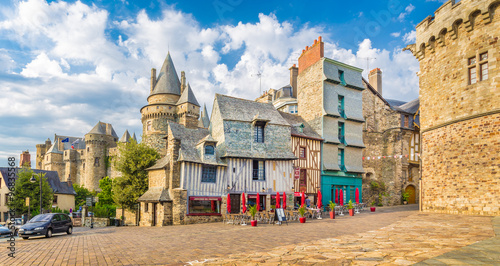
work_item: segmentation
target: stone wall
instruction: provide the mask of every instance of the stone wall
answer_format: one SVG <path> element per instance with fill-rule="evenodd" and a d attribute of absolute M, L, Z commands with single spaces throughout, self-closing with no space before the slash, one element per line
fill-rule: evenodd
<path fill-rule="evenodd" d="M 499 71 L 500 53 L 498 38 L 500 34 L 500 9 L 497 1 L 491 0 L 479 1 L 463 0 L 457 3 L 449 1 L 436 11 L 434 18 L 429 18 L 417 25 L 416 45 L 408 47 L 420 62 L 420 102 L 423 150 L 422 161 L 422 207 L 424 211 L 488 215 L 500 215 L 499 206 L 500 185 L 498 180 L 500 169 L 498 158 L 500 151 L 499 117 L 500 109 L 500 75 Z M 487 53 L 488 57 L 487 61 L 489 71 L 487 79 L 481 81 L 479 63 L 474 64 L 478 75 L 477 83 L 470 85 L 469 74 L 469 59 L 474 57 L 479 62 L 479 54 Z"/>
<path fill-rule="evenodd" d="M 103 227 L 110 226 L 110 219 L 108 218 L 98 218 L 94 217 L 93 220 L 93 227 Z M 90 227 L 91 225 L 91 221 L 92 221 L 90 217 L 86 217 L 84 226 L 86 227 Z"/>
<path fill-rule="evenodd" d="M 122 211 L 121 207 L 116 209 L 116 214 L 115 218 L 117 219 L 121 219 L 121 217 L 123 214 L 124 218 L 124 224 L 127 225 L 136 225 L 136 213 L 133 211 L 125 209 L 123 213 L 122 215 Z M 143 206 L 141 204 L 141 211 Z M 143 213 L 141 213 L 141 215 L 142 217 Z"/>

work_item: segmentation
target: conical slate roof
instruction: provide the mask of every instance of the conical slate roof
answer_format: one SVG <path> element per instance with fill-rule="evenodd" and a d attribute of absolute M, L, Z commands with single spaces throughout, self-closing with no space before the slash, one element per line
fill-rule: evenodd
<path fill-rule="evenodd" d="M 170 53 L 168 53 L 166 58 L 161 69 L 157 79 L 156 84 L 151 94 L 151 95 L 155 94 L 164 93 L 180 95 L 180 82 L 175 69 L 173 62 L 171 58 Z"/>
<path fill-rule="evenodd" d="M 87 133 L 88 134 L 92 133 L 93 134 L 101 134 L 105 135 L 106 133 L 106 129 L 104 128 L 103 127 L 102 123 L 99 121 L 94 127 L 92 130 Z"/>
<path fill-rule="evenodd" d="M 123 135 L 120 139 L 119 142 L 129 142 L 129 140 L 131 137 L 128 131 L 129 130 L 126 130 Z"/>
<path fill-rule="evenodd" d="M 210 121 L 207 111 L 206 106 L 204 103 L 204 108 L 202 117 L 201 118 L 203 125 L 204 128 L 208 128 L 210 123 Z"/>
<path fill-rule="evenodd" d="M 62 152 L 58 150 L 57 145 L 58 147 L 59 140 L 56 140 L 56 141 L 47 152 L 47 154 L 50 153 L 58 153 L 62 154 Z"/>
<path fill-rule="evenodd" d="M 177 103 L 177 105 L 179 105 L 183 103 L 189 103 L 193 104 L 197 106 L 200 106 L 191 88 L 189 82 L 188 85 L 186 89 L 183 92 Z"/>
<path fill-rule="evenodd" d="M 137 140 L 135 132 L 134 132 L 132 137 L 137 143 Z"/>

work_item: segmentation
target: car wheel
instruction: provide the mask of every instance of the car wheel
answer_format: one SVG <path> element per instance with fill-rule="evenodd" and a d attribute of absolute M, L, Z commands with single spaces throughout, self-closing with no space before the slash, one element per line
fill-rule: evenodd
<path fill-rule="evenodd" d="M 48 229 L 46 233 L 46 237 L 49 238 L 52 236 L 52 229 Z"/>
<path fill-rule="evenodd" d="M 30 237 L 22 237 L 22 239 L 26 240 Z"/>
<path fill-rule="evenodd" d="M 70 234 L 68 235 L 72 234 L 72 227 L 70 227 L 72 226 L 68 227 L 67 234 Z"/>

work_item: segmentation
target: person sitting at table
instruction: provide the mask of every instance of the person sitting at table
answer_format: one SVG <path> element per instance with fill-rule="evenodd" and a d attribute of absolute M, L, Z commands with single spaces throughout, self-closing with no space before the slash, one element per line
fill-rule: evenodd
<path fill-rule="evenodd" d="M 305 203 L 307 208 L 310 208 L 311 206 L 311 201 L 308 197 L 307 195 L 305 198 Z"/>

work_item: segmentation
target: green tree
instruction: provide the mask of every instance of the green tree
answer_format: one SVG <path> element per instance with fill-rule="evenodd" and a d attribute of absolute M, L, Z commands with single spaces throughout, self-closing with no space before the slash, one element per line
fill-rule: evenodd
<path fill-rule="evenodd" d="M 39 214 L 40 204 L 40 174 L 42 177 L 42 208 L 45 210 L 50 210 L 53 199 L 53 191 L 48 182 L 44 177 L 45 173 L 35 174 L 31 169 L 24 167 L 18 171 L 18 177 L 15 183 L 15 191 L 13 200 L 8 202 L 8 207 L 15 210 L 16 214 L 28 214 L 28 206 L 26 206 L 26 198 L 30 197 L 31 215 L 32 216 Z M 34 176 L 37 182 L 31 182 L 30 180 Z"/>
<path fill-rule="evenodd" d="M 86 204 L 86 198 L 93 195 L 93 193 L 86 188 L 82 186 L 75 184 L 73 184 L 73 187 L 76 193 L 75 200 L 75 208 L 78 209 Z"/>
<path fill-rule="evenodd" d="M 101 206 L 106 205 L 113 205 L 114 203 L 113 197 L 112 186 L 113 180 L 107 176 L 105 177 L 99 181 L 99 188 L 102 190 L 96 195 L 99 197 L 99 201 L 97 204 Z"/>
<path fill-rule="evenodd" d="M 119 156 L 113 160 L 116 169 L 122 173 L 122 176 L 114 179 L 112 183 L 112 191 L 114 202 L 124 208 L 134 210 L 137 203 L 137 199 L 147 191 L 148 187 L 148 177 L 147 172 L 145 169 L 154 165 L 156 161 L 160 156 L 155 150 L 142 143 L 138 144 L 136 141 L 131 139 L 131 141 L 127 143 L 118 143 Z"/>

